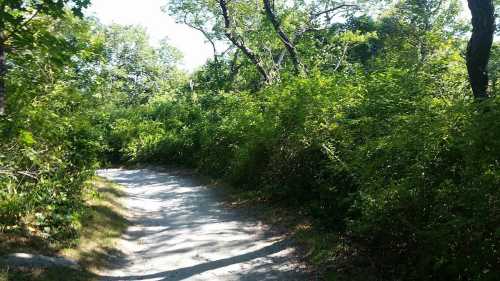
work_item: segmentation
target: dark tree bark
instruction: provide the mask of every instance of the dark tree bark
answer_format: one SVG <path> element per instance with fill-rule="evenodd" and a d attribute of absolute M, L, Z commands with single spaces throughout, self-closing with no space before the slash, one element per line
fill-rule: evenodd
<path fill-rule="evenodd" d="M 271 6 L 270 0 L 263 0 L 264 5 L 264 9 L 266 13 L 267 17 L 272 24 L 274 28 L 284 45 L 286 49 L 289 54 L 293 64 L 295 72 L 299 75 L 302 71 L 302 68 L 298 54 L 294 44 L 293 43 L 286 34 L 281 27 L 281 23 L 277 17 L 274 13 Z"/>
<path fill-rule="evenodd" d="M 4 115 L 5 114 L 6 94 L 5 77 L 7 72 L 6 63 L 6 58 L 5 41 L 2 34 L 0 34 L 0 116 Z"/>
<path fill-rule="evenodd" d="M 6 40 L 5 27 L 5 22 L 2 20 L 0 20 L 0 116 L 3 116 L 5 113 L 5 105 L 6 95 L 5 78 L 7 69 L 6 68 L 6 55 L 5 44 Z M 2 2 L 0 5 L 0 16 L 3 17 L 5 12 L 6 3 Z"/>
<path fill-rule="evenodd" d="M 474 96 L 477 99 L 483 99 L 488 98 L 488 78 L 487 67 L 490 55 L 495 27 L 495 23 L 494 8 L 492 0 L 468 0 L 468 5 L 472 15 L 472 34 L 467 49 L 467 54 L 466 56 L 469 79 Z"/>
<path fill-rule="evenodd" d="M 219 0 L 219 5 L 221 9 L 224 21 L 225 34 L 228 39 L 240 50 L 241 50 L 244 55 L 254 64 L 258 71 L 267 83 L 270 83 L 272 80 L 271 76 L 266 70 L 263 65 L 261 61 L 253 51 L 245 45 L 244 41 L 231 31 L 231 21 L 228 13 L 227 4 L 226 0 Z"/>

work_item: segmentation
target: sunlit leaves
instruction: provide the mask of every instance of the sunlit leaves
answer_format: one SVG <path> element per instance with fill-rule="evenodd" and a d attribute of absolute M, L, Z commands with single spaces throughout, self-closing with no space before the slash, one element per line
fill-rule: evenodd
<path fill-rule="evenodd" d="M 98 82 L 94 74 L 88 71 L 100 56 L 100 39 L 92 34 L 89 22 L 65 14 L 61 19 L 55 20 L 46 16 L 40 16 L 30 22 L 30 27 L 33 31 L 29 50 L 12 53 L 9 57 L 10 72 L 7 77 L 10 94 L 9 104 L 12 111 L 7 119 L 0 120 L 0 136 L 3 141 L 0 145 L 0 168 L 7 176 L 0 174 L 0 228 L 5 229 L 25 227 L 33 231 L 42 231 L 46 237 L 61 238 L 72 235 L 75 217 L 82 207 L 81 192 L 84 182 L 90 175 L 102 145 L 98 140 L 102 138 L 99 128 L 94 121 L 99 103 L 88 89 L 95 89 Z M 36 216 L 34 222 L 26 218 Z"/>
<path fill-rule="evenodd" d="M 127 106 L 141 104 L 146 102 L 156 94 L 160 94 L 162 90 L 167 90 L 174 85 L 177 85 L 175 79 L 180 77 L 177 71 L 177 64 L 181 57 L 180 52 L 170 45 L 167 39 L 162 40 L 159 49 L 151 46 L 146 32 L 143 28 L 135 26 L 128 26 L 112 25 L 103 29 L 105 43 L 104 43 L 106 58 L 106 62 L 102 70 L 110 91 L 109 97 L 114 99 L 113 93 L 117 92 L 118 98 L 123 95 L 127 97 L 119 102 Z"/>

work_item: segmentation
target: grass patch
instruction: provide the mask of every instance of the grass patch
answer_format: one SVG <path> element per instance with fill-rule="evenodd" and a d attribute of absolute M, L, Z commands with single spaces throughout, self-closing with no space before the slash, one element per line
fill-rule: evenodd
<path fill-rule="evenodd" d="M 89 271 L 85 270 L 81 271 L 62 267 L 60 268 L 40 269 L 10 270 L 5 268 L 0 270 L 0 281 L 65 281 L 69 280 L 74 281 L 95 281 L 99 280 L 98 276 Z"/>
<path fill-rule="evenodd" d="M 52 280 L 99 280 L 95 272 L 102 269 L 108 268 L 110 259 L 123 254 L 114 249 L 117 240 L 125 230 L 128 224 L 125 218 L 125 210 L 120 203 L 120 198 L 124 196 L 120 186 L 95 176 L 88 184 L 86 199 L 87 208 L 81 218 L 78 238 L 70 241 L 58 242 L 48 241 L 30 234 L 26 231 L 5 234 L 0 232 L 0 255 L 16 252 L 24 252 L 37 254 L 50 255 L 58 254 L 78 261 L 85 270 L 79 271 L 66 268 L 32 269 L 14 270 L 0 266 L 0 281 L 35 280 L 39 281 Z"/>
<path fill-rule="evenodd" d="M 62 249 L 60 253 L 65 256 L 78 260 L 81 265 L 88 269 L 92 270 L 106 268 L 110 257 L 120 254 L 114 250 L 116 239 L 119 238 L 126 228 L 128 223 L 125 217 L 125 210 L 120 203 L 120 198 L 124 195 L 119 185 L 113 183 L 97 177 L 91 182 L 95 188 L 90 193 L 87 201 L 89 206 L 88 211 L 82 219 L 82 225 L 80 235 L 75 247 Z"/>

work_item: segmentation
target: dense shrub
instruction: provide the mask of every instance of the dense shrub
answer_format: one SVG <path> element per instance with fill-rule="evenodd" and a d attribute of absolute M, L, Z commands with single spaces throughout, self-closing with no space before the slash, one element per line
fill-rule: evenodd
<path fill-rule="evenodd" d="M 71 234 L 72 229 L 77 226 L 78 216 L 82 206 L 82 190 L 85 182 L 93 173 L 98 153 L 100 149 L 99 136 L 94 127 L 81 115 L 70 112 L 62 113 L 45 102 L 43 110 L 37 107 L 41 104 L 27 106 L 17 113 L 21 120 L 25 120 L 22 124 L 5 120 L 1 122 L 3 140 L 10 140 L 0 145 L 2 174 L 0 178 L 0 209 L 1 225 L 2 229 L 30 225 L 52 236 Z M 49 94 L 52 98 L 61 101 L 62 93 Z"/>
<path fill-rule="evenodd" d="M 269 87 L 256 94 L 241 92 L 193 92 L 171 98 L 163 98 L 133 111 L 141 117 L 132 134 L 114 130 L 115 137 L 130 140 L 123 143 L 123 149 L 135 152 L 128 155 L 130 161 L 174 161 L 195 166 L 207 173 L 224 178 L 245 189 L 255 191 L 272 202 L 295 206 L 310 214 L 322 228 L 339 231 L 351 240 L 352 251 L 362 251 L 373 261 L 380 278 L 392 279 L 404 276 L 406 280 L 422 278 L 432 279 L 489 280 L 498 277 L 498 244 L 499 159 L 498 98 L 479 105 L 469 101 L 463 84 L 447 84 L 442 80 L 435 83 L 422 73 L 389 68 L 369 75 L 333 76 L 291 80 L 276 86 Z M 446 87 L 441 95 L 434 92 L 438 87 Z"/>
<path fill-rule="evenodd" d="M 29 51 L 15 53 L 8 57 L 9 71 L 7 76 L 8 102 L 8 114 L 0 118 L 0 201 L 0 231 L 21 230 L 27 229 L 52 239 L 64 239 L 72 236 L 79 225 L 79 217 L 83 209 L 83 197 L 84 182 L 92 176 L 102 148 L 102 136 L 98 120 L 101 114 L 97 112 L 98 102 L 91 93 L 92 84 L 82 82 L 87 78 L 83 69 L 93 63 L 97 56 L 94 52 L 98 43 L 88 40 L 91 36 L 88 23 L 69 16 L 54 22 L 49 18 L 38 18 L 32 22 L 38 31 L 33 37 L 34 42 Z M 47 47 L 51 43 L 56 50 Z"/>
<path fill-rule="evenodd" d="M 338 245 L 332 245 L 332 259 L 321 257 L 353 280 L 357 272 L 371 273 L 374 280 L 500 280 L 500 99 L 498 95 L 498 44 L 494 44 L 490 66 L 492 98 L 480 102 L 472 100 L 461 50 L 464 41 L 459 35 L 465 31 L 454 17 L 459 13 L 455 1 L 398 1 L 379 18 L 345 13 L 346 22 L 322 26 L 319 19 L 297 24 L 316 13 L 315 9 L 306 17 L 295 11 L 281 15 L 286 33 L 298 35 L 296 49 L 304 67 L 290 61 L 275 31 L 259 11 L 253 21 L 235 21 L 230 24 L 253 24 L 252 32 L 242 32 L 247 26 L 232 30 L 218 27 L 205 34 L 217 40 L 232 32 L 256 51 L 254 60 L 234 48 L 220 54 L 191 76 L 191 84 L 176 67 L 180 55 L 164 40 L 159 48 L 152 47 L 143 27 L 113 25 L 108 27 L 69 16 L 58 19 L 35 17 L 26 31 L 30 39 L 18 38 L 30 48 L 9 53 L 7 83 L 7 114 L 0 122 L 0 230 L 30 229 L 56 239 L 67 237 L 77 227 L 83 204 L 82 195 L 85 180 L 91 176 L 98 161 L 184 164 L 227 181 L 263 201 L 308 215 L 316 228 L 340 238 Z M 173 6 L 187 20 L 190 13 L 207 3 Z M 269 74 L 265 83 L 255 68 L 258 58 Z M 244 8 L 248 3 L 240 2 L 229 10 Z M 201 14 L 194 13 L 196 27 Z M 301 28 L 293 32 L 289 29 L 298 24 Z M 253 12 L 253 3 L 243 14 Z M 217 6 L 210 5 L 203 13 Z"/>

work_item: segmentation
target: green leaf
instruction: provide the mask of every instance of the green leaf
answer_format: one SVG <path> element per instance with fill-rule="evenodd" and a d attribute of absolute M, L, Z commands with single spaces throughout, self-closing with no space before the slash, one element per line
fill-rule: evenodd
<path fill-rule="evenodd" d="M 31 132 L 22 130 L 19 137 L 19 141 L 26 146 L 31 146 L 35 144 L 36 144 L 36 142 Z"/>

